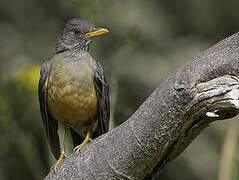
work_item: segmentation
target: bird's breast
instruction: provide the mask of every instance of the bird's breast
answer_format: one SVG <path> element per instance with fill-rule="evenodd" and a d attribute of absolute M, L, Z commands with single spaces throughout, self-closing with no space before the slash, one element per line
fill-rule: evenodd
<path fill-rule="evenodd" d="M 92 76 L 93 70 L 89 67 L 80 66 L 77 64 L 70 64 L 62 66 L 58 66 L 58 68 L 52 69 L 47 85 L 47 102 L 49 111 L 53 118 L 67 125 L 81 124 L 88 125 L 93 124 L 96 118 L 98 111 L 98 103 L 93 81 L 93 74 Z"/>

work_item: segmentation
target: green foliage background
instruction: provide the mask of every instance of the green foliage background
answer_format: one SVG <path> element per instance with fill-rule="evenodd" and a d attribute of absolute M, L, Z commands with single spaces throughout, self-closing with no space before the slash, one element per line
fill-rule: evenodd
<path fill-rule="evenodd" d="M 0 0 L 0 7 L 0 179 L 42 179 L 47 173 L 54 160 L 49 151 L 40 117 L 37 90 L 40 64 L 54 53 L 55 43 L 66 21 L 74 17 L 82 17 L 87 19 L 97 26 L 109 29 L 109 34 L 94 41 L 91 47 L 91 52 L 102 64 L 106 72 L 107 78 L 110 83 L 111 99 L 114 112 L 112 126 L 117 126 L 129 117 L 161 82 L 187 61 L 215 43 L 239 30 L 239 14 L 237 10 L 239 6 L 239 1 L 233 0 L 202 0 L 198 1 L 188 0 L 179 1 L 155 0 L 146 1 L 142 0 L 48 0 L 23 0 L 19 1 L 7 0 Z M 209 180 L 218 178 L 222 146 L 229 121 L 215 123 L 201 134 L 182 155 L 168 165 L 159 179 L 166 180 Z M 234 154 L 231 179 L 238 179 L 238 156 Z"/>

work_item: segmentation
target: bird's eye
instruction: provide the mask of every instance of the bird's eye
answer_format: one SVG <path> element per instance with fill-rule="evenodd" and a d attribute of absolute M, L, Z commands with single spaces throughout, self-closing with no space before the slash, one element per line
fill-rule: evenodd
<path fill-rule="evenodd" d="M 75 30 L 76 33 L 80 33 L 81 31 L 78 29 Z"/>

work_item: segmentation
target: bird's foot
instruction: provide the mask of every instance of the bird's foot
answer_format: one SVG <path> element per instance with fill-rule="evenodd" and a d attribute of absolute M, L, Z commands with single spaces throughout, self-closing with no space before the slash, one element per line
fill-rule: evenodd
<path fill-rule="evenodd" d="M 77 155 L 81 149 L 82 149 L 84 145 L 92 141 L 91 137 L 90 139 L 88 133 L 87 135 L 83 142 L 79 145 L 74 148 L 74 150 L 76 153 Z"/>
<path fill-rule="evenodd" d="M 50 168 L 55 170 L 54 171 L 56 174 L 57 168 L 59 165 L 62 159 L 66 158 L 67 157 L 64 151 L 62 151 L 59 158 L 55 164 L 55 165 Z"/>

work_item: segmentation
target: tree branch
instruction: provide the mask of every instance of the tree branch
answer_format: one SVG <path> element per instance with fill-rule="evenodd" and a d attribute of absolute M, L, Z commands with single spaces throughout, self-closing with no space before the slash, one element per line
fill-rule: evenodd
<path fill-rule="evenodd" d="M 160 85 L 151 95 L 125 123 L 87 144 L 78 155 L 74 153 L 67 157 L 60 165 L 56 174 L 52 170 L 45 179 L 49 180 L 56 179 L 146 179 L 150 179 L 162 169 L 166 163 L 178 156 L 193 140 L 199 133 L 213 121 L 227 119 L 236 116 L 239 112 L 239 75 L 239 32 L 220 42 L 211 48 L 207 50 L 201 55 L 188 63 Z"/>

